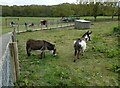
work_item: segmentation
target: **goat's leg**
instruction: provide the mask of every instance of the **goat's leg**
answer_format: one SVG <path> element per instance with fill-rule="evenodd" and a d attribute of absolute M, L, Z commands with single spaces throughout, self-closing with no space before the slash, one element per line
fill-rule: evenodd
<path fill-rule="evenodd" d="M 76 60 L 77 50 L 75 50 L 74 55 L 74 63 Z"/>
<path fill-rule="evenodd" d="M 81 54 L 83 57 L 83 54 L 84 50 L 81 50 Z"/>

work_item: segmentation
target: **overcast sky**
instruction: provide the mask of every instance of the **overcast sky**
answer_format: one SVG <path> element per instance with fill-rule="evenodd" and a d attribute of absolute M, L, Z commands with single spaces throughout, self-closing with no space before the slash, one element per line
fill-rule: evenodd
<path fill-rule="evenodd" d="M 14 5 L 29 5 L 33 4 L 40 5 L 54 5 L 62 3 L 67 3 L 65 2 L 72 3 L 76 3 L 76 0 L 0 0 L 0 5 L 11 5 L 9 6 Z"/>

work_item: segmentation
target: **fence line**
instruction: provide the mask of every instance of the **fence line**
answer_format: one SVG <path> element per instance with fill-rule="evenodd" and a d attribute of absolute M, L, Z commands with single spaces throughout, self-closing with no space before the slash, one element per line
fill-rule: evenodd
<path fill-rule="evenodd" d="M 12 34 L 13 38 L 14 39 L 10 39 L 6 47 L 5 53 L 4 54 L 2 58 L 2 61 L 0 63 L 0 77 L 1 75 L 0 82 L 0 87 L 9 86 L 14 86 L 14 84 L 19 78 L 20 72 L 19 71 L 18 52 L 17 42 L 14 41 L 16 41 L 15 37 L 16 39 L 15 34 L 16 34 L 14 30 L 13 32 L 13 36 Z"/>
<path fill-rule="evenodd" d="M 13 27 L 16 28 L 17 33 L 22 32 L 20 31 L 24 32 L 29 31 L 33 31 L 33 29 L 42 30 L 48 29 L 59 28 L 67 27 L 75 25 L 74 24 L 74 22 L 64 22 L 61 20 L 47 20 L 47 26 L 45 25 L 41 25 L 40 22 L 34 24 L 34 26 L 30 26 L 29 28 L 29 25 L 24 25 L 24 24 L 17 26 L 17 25 Z"/>
<path fill-rule="evenodd" d="M 13 69 L 11 68 L 11 62 L 10 62 L 10 58 L 12 57 L 10 56 L 9 43 L 7 44 L 5 52 L 2 58 L 2 64 L 1 64 L 1 69 L 0 70 L 1 70 L 1 73 L 0 74 L 2 76 L 1 83 L 0 83 L 1 85 L 0 86 L 13 86 L 13 82 L 12 81 L 14 80 L 12 79 L 14 77 L 12 75 L 11 69 Z M 10 41 L 9 41 L 10 42 Z"/>

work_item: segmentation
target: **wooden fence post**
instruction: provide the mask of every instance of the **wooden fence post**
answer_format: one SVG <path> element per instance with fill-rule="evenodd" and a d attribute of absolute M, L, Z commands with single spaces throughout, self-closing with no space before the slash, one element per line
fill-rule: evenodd
<path fill-rule="evenodd" d="M 9 46 L 11 54 L 11 59 L 12 63 L 13 73 L 14 79 L 13 77 L 15 83 L 19 78 L 20 75 L 19 66 L 18 53 L 18 51 L 17 42 L 11 42 L 13 43 L 9 43 Z"/>
<path fill-rule="evenodd" d="M 61 29 L 62 27 L 62 19 L 61 21 Z"/>
<path fill-rule="evenodd" d="M 17 26 L 17 33 L 19 33 L 19 23 Z"/>
<path fill-rule="evenodd" d="M 41 25 L 41 31 L 42 29 L 42 23 Z"/>
<path fill-rule="evenodd" d="M 12 34 L 12 42 L 16 42 L 16 32 L 14 27 Z"/>
<path fill-rule="evenodd" d="M 58 29 L 58 20 L 56 20 L 56 25 Z"/>

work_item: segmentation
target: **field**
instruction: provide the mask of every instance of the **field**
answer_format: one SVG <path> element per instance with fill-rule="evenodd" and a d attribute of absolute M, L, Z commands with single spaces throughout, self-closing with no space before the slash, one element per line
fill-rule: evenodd
<path fill-rule="evenodd" d="M 94 32 L 92 33 L 91 37 L 91 41 L 87 41 L 87 48 L 83 56 L 79 57 L 81 58 L 75 62 L 73 62 L 74 53 L 73 42 L 75 39 L 80 37 L 88 30 L 78 30 L 71 27 L 69 28 L 54 29 L 48 30 L 44 30 L 33 32 L 22 33 L 17 35 L 18 44 L 19 50 L 20 73 L 20 79 L 16 84 L 16 85 L 25 86 L 117 86 L 119 85 L 118 76 L 118 47 L 118 41 L 117 37 L 113 32 L 113 28 L 118 26 L 118 22 L 117 21 L 111 22 L 93 22 L 90 30 Z M 34 39 L 43 39 L 55 44 L 57 49 L 57 54 L 59 54 L 55 57 L 52 57 L 49 51 L 46 51 L 46 57 L 42 59 L 40 59 L 39 52 L 35 51 L 33 51 L 31 56 L 27 57 L 25 46 L 26 41 L 31 38 Z"/>

